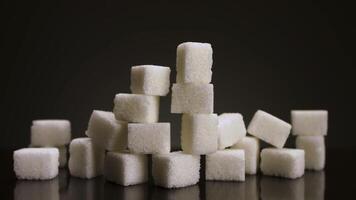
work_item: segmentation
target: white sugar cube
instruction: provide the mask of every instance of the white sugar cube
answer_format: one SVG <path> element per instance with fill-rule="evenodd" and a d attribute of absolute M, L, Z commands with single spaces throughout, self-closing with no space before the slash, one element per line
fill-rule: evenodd
<path fill-rule="evenodd" d="M 143 183 L 148 180 L 148 171 L 147 156 L 140 154 L 135 154 L 123 152 L 124 153 L 112 152 L 108 152 L 105 159 L 104 175 L 107 180 L 111 181 L 124 186 L 133 185 Z"/>
<path fill-rule="evenodd" d="M 292 128 L 293 135 L 320 135 L 324 136 L 327 135 L 328 123 L 328 111 L 324 110 L 292 110 L 291 113 Z"/>
<path fill-rule="evenodd" d="M 117 121 L 113 113 L 104 111 L 94 110 L 91 115 L 89 122 L 88 128 L 86 132 L 86 135 L 91 138 L 94 143 L 99 146 L 108 150 L 113 151 L 121 151 L 127 149 L 127 122 Z"/>
<path fill-rule="evenodd" d="M 199 173 L 200 167 L 200 156 L 195 155 L 185 154 L 182 152 L 175 152 L 167 154 L 161 154 L 153 155 L 152 173 L 155 185 L 168 188 L 176 188 L 189 186 L 198 183 L 200 175 Z"/>
<path fill-rule="evenodd" d="M 16 175 L 18 179 L 37 179 L 41 180 L 52 179 L 58 175 L 59 157 L 59 152 L 57 148 L 25 148 L 14 151 L 13 155 L 14 163 L 14 170 Z"/>
<path fill-rule="evenodd" d="M 186 84 L 173 84 L 172 89 L 171 112 L 172 113 L 204 113 L 206 114 L 213 113 L 214 105 L 214 88 L 212 84 L 188 83 Z"/>
<path fill-rule="evenodd" d="M 152 199 L 156 199 L 175 200 L 200 200 L 200 195 L 199 197 L 200 192 L 199 187 L 198 185 L 194 185 L 188 187 L 170 190 L 165 188 L 158 187 L 154 187 L 153 192 Z"/>
<path fill-rule="evenodd" d="M 171 71 L 169 67 L 158 66 L 152 65 L 142 65 L 140 66 L 135 66 L 131 68 L 131 84 L 130 88 L 132 93 L 137 94 L 143 94 L 157 96 L 165 96 L 168 94 L 170 85 L 170 73 Z"/>
<path fill-rule="evenodd" d="M 239 113 L 226 113 L 219 115 L 218 119 L 219 121 L 218 127 L 219 139 L 218 138 L 219 144 L 219 149 L 221 150 L 231 146 L 246 136 L 246 128 L 243 119 L 242 115 Z"/>
<path fill-rule="evenodd" d="M 113 111 L 117 120 L 130 122 L 145 123 L 153 123 L 158 121 L 159 117 L 159 96 L 153 96 L 134 94 L 128 94 L 122 93 L 116 95 L 114 101 L 115 106 Z"/>
<path fill-rule="evenodd" d="M 182 118 L 181 137 L 181 144 L 182 150 L 186 153 L 199 155 L 213 153 L 217 151 L 218 145 L 218 118 L 216 114 L 183 114 Z"/>
<path fill-rule="evenodd" d="M 152 154 L 165 153 L 169 153 L 171 144 L 170 141 L 170 123 L 128 123 L 128 147 L 131 152 L 135 153 Z"/>
<path fill-rule="evenodd" d="M 304 150 L 296 149 L 289 149 L 285 148 L 281 149 L 271 148 L 267 148 L 262 150 L 261 155 L 261 170 L 263 174 L 267 175 L 284 177 L 294 179 L 303 176 L 304 172 L 305 162 L 304 156 L 305 156 Z"/>
<path fill-rule="evenodd" d="M 68 144 L 69 144 L 71 137 L 71 125 L 69 121 L 67 120 L 35 120 L 32 122 L 31 131 L 31 145 L 36 146 L 47 147 L 51 147 L 62 146 Z"/>
<path fill-rule="evenodd" d="M 225 150 L 220 150 L 212 154 L 206 155 L 206 180 L 212 180 L 233 181 L 245 181 L 245 155 L 244 150 L 232 149 L 227 149 Z"/>
<path fill-rule="evenodd" d="M 72 140 L 69 150 L 70 154 L 69 162 L 68 166 L 71 175 L 82 178 L 92 178 L 102 174 L 104 162 L 105 153 L 103 149 L 98 146 L 94 145 L 94 144 L 90 138 L 77 138 Z"/>
<path fill-rule="evenodd" d="M 56 178 L 49 180 L 41 180 L 43 181 L 31 180 L 33 181 L 25 180 L 17 181 L 16 184 L 14 191 L 14 199 L 17 200 L 33 199 L 40 200 L 44 199 L 47 200 L 58 200 L 60 199 L 59 188 L 59 181 L 57 177 Z"/>
<path fill-rule="evenodd" d="M 290 133 L 291 127 L 291 125 L 272 115 L 260 110 L 258 110 L 254 115 L 248 127 L 247 132 L 256 137 L 278 148 L 283 148 L 284 145 Z"/>
<path fill-rule="evenodd" d="M 214 181 L 207 181 L 205 182 L 206 200 L 215 200 L 219 199 L 228 200 L 250 200 L 250 199 L 246 197 L 246 187 L 245 183 L 238 182 L 234 182 Z"/>
<path fill-rule="evenodd" d="M 177 56 L 176 67 L 177 73 L 176 82 L 179 83 L 197 82 L 206 83 L 210 83 L 212 78 L 212 74 L 211 67 L 212 69 L 213 60 L 212 56 L 213 52 L 211 45 L 208 43 L 186 42 L 181 44 L 177 48 Z"/>
<path fill-rule="evenodd" d="M 304 196 L 305 192 L 304 187 L 305 187 L 303 178 L 293 179 L 283 179 L 275 177 L 271 177 L 263 176 L 261 179 L 260 183 L 261 193 L 261 199 L 265 200 L 304 200 Z"/>
<path fill-rule="evenodd" d="M 296 148 L 305 150 L 305 168 L 307 169 L 316 170 L 320 170 L 324 169 L 325 163 L 325 147 L 324 136 L 297 136 L 296 141 Z"/>
<path fill-rule="evenodd" d="M 259 157 L 260 151 L 259 142 L 257 138 L 251 137 L 245 137 L 241 139 L 241 140 L 231 147 L 233 149 L 240 149 L 244 150 L 245 154 L 245 170 L 246 174 L 256 174 L 258 169 Z"/>
<path fill-rule="evenodd" d="M 58 147 L 59 153 L 59 167 L 65 167 L 67 164 L 67 147 L 65 146 L 61 146 L 63 147 Z"/>

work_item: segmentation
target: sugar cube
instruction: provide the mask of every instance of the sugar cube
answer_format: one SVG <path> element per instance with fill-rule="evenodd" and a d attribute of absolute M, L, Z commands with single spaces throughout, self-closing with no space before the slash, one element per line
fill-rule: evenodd
<path fill-rule="evenodd" d="M 265 200 L 303 200 L 304 198 L 304 182 L 303 178 L 293 179 L 279 179 L 281 178 L 263 176 L 260 182 L 261 192 L 261 199 Z"/>
<path fill-rule="evenodd" d="M 185 154 L 182 152 L 175 152 L 167 154 L 159 154 L 153 155 L 152 166 L 152 173 L 155 184 L 162 187 L 171 188 L 176 188 L 189 186 L 198 183 L 200 175 L 199 173 L 200 167 L 200 156 L 196 155 Z"/>
<path fill-rule="evenodd" d="M 69 162 L 68 166 L 71 175 L 82 178 L 92 178 L 99 175 L 102 175 L 105 153 L 104 149 L 101 148 L 93 143 L 91 138 L 77 138 L 72 140 L 69 150 L 70 154 Z"/>
<path fill-rule="evenodd" d="M 199 187 L 198 185 L 195 185 L 191 186 L 183 188 L 171 190 L 164 188 L 158 187 L 154 187 L 153 194 L 153 198 L 151 199 L 157 199 L 176 200 L 200 200 L 200 195 L 199 197 L 200 192 Z"/>
<path fill-rule="evenodd" d="M 128 147 L 131 152 L 136 153 L 150 154 L 165 153 L 170 153 L 170 123 L 128 123 Z"/>
<path fill-rule="evenodd" d="M 197 82 L 206 83 L 210 83 L 212 78 L 212 74 L 211 67 L 212 69 L 213 60 L 212 56 L 213 52 L 211 45 L 208 43 L 186 42 L 181 44 L 177 48 L 177 56 L 176 67 L 177 73 L 176 82 L 179 83 Z"/>
<path fill-rule="evenodd" d="M 86 132 L 86 135 L 91 138 L 94 143 L 99 146 L 107 149 L 111 151 L 121 151 L 127 149 L 127 122 L 117 121 L 113 113 L 104 111 L 94 110 L 91 115 L 89 122 L 88 128 Z"/>
<path fill-rule="evenodd" d="M 227 149 L 225 150 L 220 150 L 214 153 L 210 154 L 206 156 L 206 180 L 212 180 L 233 181 L 245 181 L 245 155 L 244 150 L 234 149 Z"/>
<path fill-rule="evenodd" d="M 121 153 L 117 152 L 108 152 L 105 159 L 104 175 L 106 179 L 112 182 L 122 185 L 126 186 L 138 184 L 146 182 L 148 179 L 148 173 L 147 169 L 148 167 L 147 160 L 147 156 L 142 154 L 135 154 L 124 152 Z"/>
<path fill-rule="evenodd" d="M 328 123 L 328 111 L 324 110 L 292 110 L 291 113 L 292 128 L 293 135 L 320 135 L 324 136 L 327 135 Z"/>
<path fill-rule="evenodd" d="M 233 149 L 240 149 L 244 150 L 245 154 L 245 173 L 248 174 L 256 174 L 258 169 L 259 157 L 260 150 L 259 143 L 259 142 L 257 138 L 247 136 L 247 137 L 242 138 L 242 139 L 231 147 Z"/>
<path fill-rule="evenodd" d="M 307 169 L 316 170 L 320 170 L 324 169 L 325 163 L 325 147 L 324 136 L 297 136 L 296 141 L 296 148 L 305 150 L 305 168 Z"/>
<path fill-rule="evenodd" d="M 71 136 L 71 125 L 69 121 L 67 120 L 35 120 L 32 122 L 31 131 L 31 145 L 35 146 L 48 147 L 62 146 L 67 144 L 70 142 Z"/>
<path fill-rule="evenodd" d="M 219 144 L 219 149 L 221 150 L 231 146 L 246 136 L 246 130 L 242 115 L 239 113 L 225 113 L 218 116 L 218 126 L 219 140 L 218 138 Z"/>
<path fill-rule="evenodd" d="M 265 175 L 278 176 L 294 179 L 303 176 L 304 172 L 305 162 L 304 156 L 305 156 L 304 150 L 296 149 L 289 149 L 285 148 L 281 149 L 271 148 L 267 148 L 262 150 L 261 155 L 261 170 Z"/>
<path fill-rule="evenodd" d="M 14 163 L 14 170 L 16 175 L 18 179 L 37 179 L 41 180 L 52 179 L 58 175 L 59 157 L 59 152 L 57 148 L 25 148 L 14 151 L 13 155 Z"/>
<path fill-rule="evenodd" d="M 131 68 L 131 84 L 130 88 L 132 93 L 137 94 L 143 94 L 157 96 L 165 96 L 168 94 L 170 85 L 170 73 L 171 71 L 169 67 L 158 66 L 152 65 L 141 65 L 139 66 L 135 66 Z"/>
<path fill-rule="evenodd" d="M 214 103 L 214 88 L 212 84 L 190 83 L 184 84 L 173 84 L 172 89 L 171 113 L 203 113 L 208 114 L 213 113 Z"/>
<path fill-rule="evenodd" d="M 152 96 L 136 94 L 128 94 L 122 93 L 116 95 L 114 101 L 115 106 L 113 111 L 117 120 L 130 122 L 145 123 L 153 123 L 158 121 L 159 117 L 159 96 Z"/>
<path fill-rule="evenodd" d="M 59 190 L 59 184 L 58 177 L 57 177 L 50 180 L 44 180 L 40 181 L 34 180 L 20 180 L 16 181 L 16 185 L 14 191 L 14 199 L 16 200 L 33 199 L 40 200 L 44 199 L 49 200 L 58 200 L 60 199 Z"/>
<path fill-rule="evenodd" d="M 217 151 L 218 145 L 218 118 L 216 114 L 183 114 L 182 118 L 181 137 L 181 145 L 184 152 L 186 153 L 199 155 L 213 153 Z"/>
<path fill-rule="evenodd" d="M 283 148 L 284 145 L 290 133 L 291 127 L 291 125 L 272 115 L 260 110 L 258 110 L 253 117 L 248 127 L 247 132 L 256 137 L 278 148 Z"/>

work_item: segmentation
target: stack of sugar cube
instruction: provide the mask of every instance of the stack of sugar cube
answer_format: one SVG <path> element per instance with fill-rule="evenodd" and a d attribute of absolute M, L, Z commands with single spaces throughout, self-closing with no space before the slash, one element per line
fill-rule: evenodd
<path fill-rule="evenodd" d="M 71 123 L 67 120 L 33 120 L 31 128 L 31 143 L 28 148 L 19 149 L 14 152 L 14 169 L 16 176 L 20 179 L 38 179 L 42 180 L 51 179 L 58 175 L 58 167 L 64 167 L 67 163 L 67 145 L 69 144 L 71 137 Z"/>
<path fill-rule="evenodd" d="M 326 110 L 292 110 L 291 113 L 292 129 L 293 135 L 297 136 L 296 139 L 296 148 L 305 150 L 305 168 L 312 170 L 320 170 L 324 169 L 325 163 L 325 157 L 326 152 L 324 135 L 325 136 L 327 135 L 328 113 Z"/>

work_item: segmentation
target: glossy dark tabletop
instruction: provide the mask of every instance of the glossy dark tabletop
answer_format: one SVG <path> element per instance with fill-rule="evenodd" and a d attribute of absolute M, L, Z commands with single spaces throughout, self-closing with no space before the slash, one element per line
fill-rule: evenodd
<path fill-rule="evenodd" d="M 3 174 L 1 184 L 1 199 L 68 199 L 123 199 L 127 200 L 138 199 L 197 199 L 294 199 L 311 199 L 315 200 L 322 199 L 350 199 L 356 187 L 353 182 L 356 178 L 355 151 L 344 149 L 328 149 L 326 169 L 322 171 L 307 171 L 303 177 L 293 180 L 260 175 L 246 176 L 246 182 L 238 182 L 206 181 L 202 180 L 196 185 L 184 188 L 171 190 L 154 186 L 151 179 L 149 183 L 126 187 L 107 182 L 102 176 L 88 180 L 71 177 L 67 169 L 61 169 L 58 177 L 52 180 L 46 181 L 33 181 L 17 180 L 12 169 L 12 151 L 8 150 L 1 152 L 1 169 Z"/>

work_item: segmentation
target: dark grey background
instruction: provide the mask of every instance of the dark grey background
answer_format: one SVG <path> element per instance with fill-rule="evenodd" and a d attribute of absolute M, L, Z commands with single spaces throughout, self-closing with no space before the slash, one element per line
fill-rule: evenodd
<path fill-rule="evenodd" d="M 351 7 L 340 2 L 316 4 L 309 1 L 299 2 L 281 0 L 273 2 L 259 0 L 230 4 L 219 1 L 215 3 L 183 1 L 176 2 L 162 1 L 134 3 L 130 4 L 116 1 L 81 2 L 17 1 L 8 2 L 1 6 L 5 21 L 1 28 L 2 35 L 1 82 L 1 148 L 15 148 L 26 147 L 30 141 L 30 124 L 33 119 L 50 118 L 64 118 L 72 121 L 73 137 L 83 137 L 92 109 L 112 110 L 114 94 L 129 91 L 130 66 L 142 64 L 153 64 L 170 66 L 172 70 L 171 82 L 175 82 L 175 66 L 176 46 L 183 41 L 211 42 L 214 51 L 213 82 L 215 89 L 215 113 L 238 112 L 243 114 L 247 125 L 256 109 L 262 109 L 289 122 L 290 109 L 329 109 L 329 134 L 327 138 L 328 148 L 355 147 L 356 134 L 350 129 L 354 124 L 355 101 L 352 96 L 355 92 L 352 70 L 355 26 L 351 22 L 353 21 Z M 170 95 L 161 99 L 160 121 L 172 122 L 172 143 L 174 149 L 179 148 L 180 115 L 170 113 Z"/>

